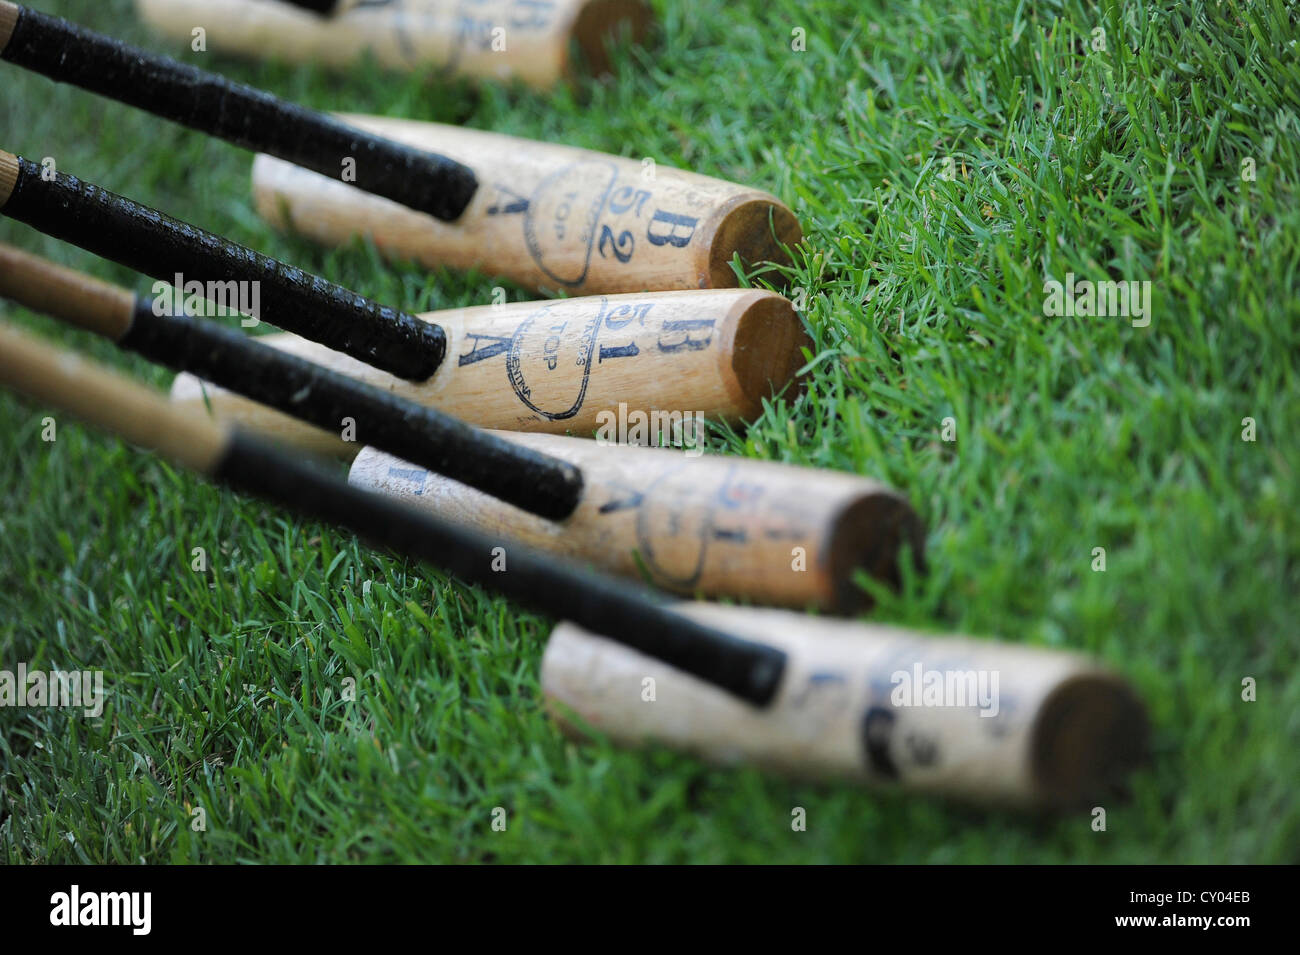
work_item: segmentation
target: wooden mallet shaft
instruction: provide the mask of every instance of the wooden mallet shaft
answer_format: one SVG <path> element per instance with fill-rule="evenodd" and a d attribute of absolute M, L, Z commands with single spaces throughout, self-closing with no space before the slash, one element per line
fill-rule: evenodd
<path fill-rule="evenodd" d="M 108 338 L 124 348 L 179 371 L 191 372 L 320 427 L 338 428 L 350 417 L 360 440 L 418 461 L 437 473 L 449 475 L 531 513 L 557 520 L 569 516 L 581 500 L 582 480 L 579 468 L 468 425 L 453 417 L 262 344 L 240 332 L 190 316 L 156 313 L 152 300 L 0 243 L 0 296 Z"/>
<path fill-rule="evenodd" d="M 171 283 L 177 275 L 233 288 L 240 283 L 257 283 L 263 315 L 257 316 L 403 378 L 425 381 L 439 368 L 446 351 L 446 338 L 439 327 L 370 300 L 337 285 L 63 173 L 45 174 L 41 167 L 21 157 L 0 150 L 0 212 L 48 234 L 157 279 Z"/>
<path fill-rule="evenodd" d="M 9 327 L 0 325 L 0 383 L 37 401 L 48 403 L 227 485 L 303 515 L 349 529 L 374 544 L 440 568 L 471 584 L 480 585 L 539 611 L 575 621 L 599 633 L 616 633 L 615 639 L 700 678 L 755 706 L 767 705 L 779 688 L 785 657 L 783 651 L 742 639 L 683 617 L 649 590 L 588 572 L 570 562 L 520 546 L 509 547 L 505 572 L 493 569 L 495 540 L 445 523 L 379 495 L 353 488 L 333 474 L 246 434 L 171 406 L 164 398 L 116 374 Z"/>
<path fill-rule="evenodd" d="M 296 106 L 259 90 L 125 44 L 7 0 L 0 0 L 0 58 L 46 76 L 116 100 L 248 149 L 279 157 L 445 221 L 457 220 L 477 189 L 477 180 L 469 168 L 434 152 L 396 143 L 349 126 L 328 115 Z M 350 161 L 356 177 L 343 175 Z"/>

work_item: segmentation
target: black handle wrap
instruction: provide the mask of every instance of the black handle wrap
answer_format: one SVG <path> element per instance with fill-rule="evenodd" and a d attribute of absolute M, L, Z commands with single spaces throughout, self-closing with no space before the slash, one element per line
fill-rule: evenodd
<path fill-rule="evenodd" d="M 331 15 L 336 12 L 339 5 L 339 0 L 284 0 L 291 5 L 324 15 Z"/>
<path fill-rule="evenodd" d="M 70 83 L 257 152 L 265 152 L 342 182 L 344 158 L 355 159 L 355 187 L 398 202 L 442 220 L 455 220 L 464 212 L 478 186 L 471 169 L 446 157 L 369 134 L 324 114 L 289 103 L 260 90 L 124 44 L 61 19 L 22 6 L 12 37 L 0 57 L 59 82 Z"/>
<path fill-rule="evenodd" d="M 562 618 L 661 660 L 759 706 L 766 706 L 775 696 L 784 672 L 787 655 L 776 647 L 745 640 L 680 615 L 655 594 L 637 585 L 590 573 L 571 561 L 450 525 L 382 495 L 355 488 L 307 461 L 294 459 L 248 435 L 237 432 L 213 476 L 235 488 L 312 517 L 351 529 L 363 538 L 405 556 L 435 565 L 467 582 L 488 588 L 531 608 Z M 507 545 L 506 569 L 498 573 L 491 568 L 492 548 Z"/>
<path fill-rule="evenodd" d="M 0 211 L 45 233 L 167 283 L 182 275 L 186 282 L 259 282 L 260 318 L 402 378 L 423 381 L 439 368 L 448 346 L 442 328 L 373 301 L 327 281 L 61 172 L 46 181 L 38 166 L 18 156 L 19 172 L 14 190 Z"/>
<path fill-rule="evenodd" d="M 543 517 L 559 520 L 571 515 L 582 495 L 582 477 L 575 466 L 480 430 L 453 417 L 275 349 L 237 331 L 193 317 L 155 314 L 152 300 L 140 296 L 130 328 L 117 344 L 176 370 L 193 373 L 220 386 L 336 433 L 346 416 L 355 419 L 356 439 L 473 487 Z"/>

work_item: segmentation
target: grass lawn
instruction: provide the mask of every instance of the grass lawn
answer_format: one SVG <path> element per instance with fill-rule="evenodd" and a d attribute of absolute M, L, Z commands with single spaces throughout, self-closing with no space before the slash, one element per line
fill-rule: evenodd
<path fill-rule="evenodd" d="M 551 621 L 213 487 L 60 416 L 55 443 L 41 441 L 42 409 L 0 394 L 0 668 L 103 668 L 110 699 L 100 720 L 64 710 L 0 709 L 0 860 L 18 862 L 646 861 L 651 862 L 1300 862 L 1300 383 L 1300 24 L 1283 0 L 1142 3 L 818 2 L 815 15 L 792 0 L 658 0 L 661 27 L 650 48 L 627 57 L 612 82 L 585 81 L 552 95 L 358 70 L 346 76 L 185 52 L 189 59 L 308 105 L 451 122 L 640 157 L 766 188 L 793 205 L 809 241 L 786 281 L 806 291 L 806 321 L 815 342 L 808 394 L 769 406 L 745 433 L 715 437 L 728 453 L 877 475 L 905 491 L 928 523 L 930 575 L 880 603 L 873 619 L 1095 653 L 1130 676 L 1151 705 L 1154 759 L 1096 833 L 1087 812 L 1053 817 L 980 810 L 939 800 L 713 768 L 668 751 L 630 752 L 566 741 L 542 711 L 536 672 Z M 388 302 L 422 310 L 486 303 L 499 278 L 384 265 L 365 245 L 330 251 L 272 232 L 250 209 L 247 153 L 0 63 L 0 143 Z M 1044 279 L 1150 281 L 1151 319 L 1044 315 Z M 122 0 L 38 0 L 33 6 L 161 50 Z M 164 387 L 171 375 L 28 312 L 0 305 L 5 316 Z M 0 238 L 146 291 L 149 281 L 0 219 Z M 207 573 L 190 570 L 192 547 L 211 555 Z M 791 831 L 791 808 L 807 809 L 807 831 Z M 507 831 L 492 831 L 493 807 L 507 809 Z M 345 678 L 357 679 L 357 702 L 340 699 Z M 791 51 L 793 29 L 806 30 L 806 52 Z M 203 807 L 207 831 L 192 830 L 193 807 Z"/>

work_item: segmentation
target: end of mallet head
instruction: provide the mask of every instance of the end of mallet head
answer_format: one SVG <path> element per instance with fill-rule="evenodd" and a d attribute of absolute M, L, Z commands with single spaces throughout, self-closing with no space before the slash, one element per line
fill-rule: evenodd
<path fill-rule="evenodd" d="M 807 361 L 803 351 L 812 345 L 790 300 L 776 293 L 756 289 L 737 298 L 723 327 L 731 330 L 731 346 L 720 351 L 728 361 L 736 413 L 733 417 L 748 421 L 762 413 L 763 400 L 781 391 L 792 381 L 801 386 L 796 377 L 798 371 Z"/>
<path fill-rule="evenodd" d="M 1065 810 L 1086 808 L 1103 799 L 1126 798 L 1130 774 L 1149 762 L 1149 723 L 1145 706 L 1128 683 L 1109 671 L 1100 669 L 1076 675 L 1057 686 L 1041 704 L 1035 720 L 1031 745 L 1031 766 L 1041 804 L 1050 809 Z"/>
<path fill-rule="evenodd" d="M 924 524 L 905 496 L 883 484 L 875 490 L 863 493 L 848 501 L 833 522 L 828 544 L 830 585 L 833 589 L 827 600 L 827 607 L 839 613 L 849 614 L 869 610 L 874 602 L 869 592 L 861 587 L 856 580 L 859 570 L 896 590 L 902 586 L 905 561 L 909 561 L 916 573 L 926 573 Z"/>
<path fill-rule="evenodd" d="M 595 77 L 613 73 L 612 54 L 618 51 L 618 43 L 625 38 L 632 43 L 641 43 L 654 20 L 653 11 L 645 0 L 588 0 L 574 9 L 568 35 L 581 54 L 581 60 Z M 566 57 L 564 73 L 571 82 L 578 76 L 577 64 L 572 57 Z"/>
<path fill-rule="evenodd" d="M 788 250 L 802 242 L 802 228 L 792 210 L 777 198 L 766 193 L 745 190 L 736 195 L 712 216 L 712 232 L 700 246 L 708 252 L 700 263 L 699 288 L 732 288 L 739 284 L 732 266 L 733 257 L 738 254 L 743 265 L 747 267 L 763 263 L 787 266 L 791 261 Z"/>

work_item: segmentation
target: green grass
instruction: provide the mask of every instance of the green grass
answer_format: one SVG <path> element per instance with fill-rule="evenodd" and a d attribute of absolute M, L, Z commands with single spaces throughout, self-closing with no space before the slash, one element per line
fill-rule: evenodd
<path fill-rule="evenodd" d="M 635 156 L 770 188 L 797 209 L 810 241 L 786 280 L 805 289 L 815 368 L 806 397 L 772 405 L 743 435 L 724 438 L 728 452 L 876 475 L 905 490 L 928 522 L 931 575 L 878 606 L 874 619 L 1093 652 L 1130 676 L 1152 707 L 1154 761 L 1097 834 L 1086 812 L 1054 817 L 977 810 L 940 800 L 717 770 L 664 750 L 638 753 L 566 742 L 542 710 L 536 676 L 549 621 L 213 487 L 60 416 L 56 443 L 41 442 L 43 409 L 0 395 L 0 667 L 103 668 L 111 697 L 100 721 L 62 710 L 0 709 L 0 858 L 10 862 L 463 861 L 1300 862 L 1300 639 L 1300 385 L 1300 72 L 1295 11 L 1280 0 L 1199 3 L 825 2 L 808 14 L 794 0 L 659 2 L 661 33 L 608 83 L 588 81 L 553 95 L 360 71 L 344 76 L 207 55 L 194 60 L 306 104 L 454 122 Z M 250 211 L 247 154 L 1 64 L 0 145 L 95 181 L 386 301 L 426 309 L 485 302 L 497 278 L 383 266 L 365 246 L 329 251 L 272 232 Z M 1153 322 L 1143 329 L 1117 318 L 1043 316 L 1043 282 L 1067 274 L 1153 282 Z M 161 49 L 117 0 L 35 4 Z M 146 281 L 4 220 L 0 238 L 143 289 Z M 9 317 L 164 387 L 168 374 L 12 307 Z M 206 547 L 212 570 L 190 571 L 190 549 Z M 791 832 L 792 807 L 807 809 L 807 832 Z M 1240 700 L 1242 678 L 1258 681 L 1258 702 Z M 807 30 L 807 52 L 790 51 L 792 28 Z M 1091 571 L 1093 547 L 1107 549 L 1107 571 Z M 190 830 L 193 806 L 207 811 L 207 831 Z M 358 701 L 340 699 L 344 678 L 357 679 Z M 496 806 L 509 812 L 506 832 L 490 828 Z M 958 440 L 941 441 L 941 420 L 952 416 Z M 1241 440 L 1244 417 L 1257 422 L 1257 441 Z M 1105 29 L 1107 51 L 1091 51 L 1094 28 Z"/>

